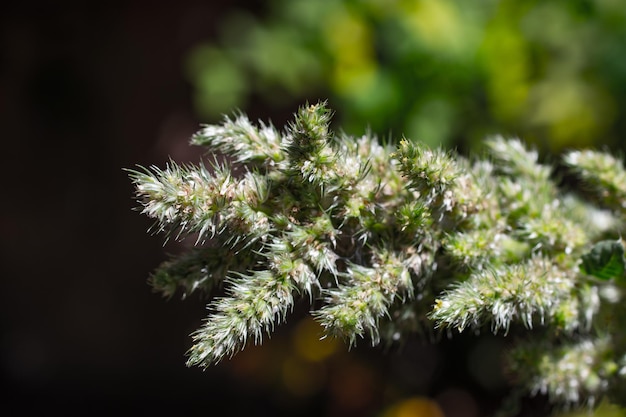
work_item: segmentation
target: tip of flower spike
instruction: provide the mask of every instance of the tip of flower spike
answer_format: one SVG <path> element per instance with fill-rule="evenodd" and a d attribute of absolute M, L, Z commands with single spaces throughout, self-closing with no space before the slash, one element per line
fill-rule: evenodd
<path fill-rule="evenodd" d="M 305 155 L 309 155 L 320 151 L 327 143 L 330 139 L 330 133 L 329 126 L 332 115 L 332 111 L 327 107 L 326 102 L 319 102 L 316 104 L 307 104 L 301 107 L 295 115 L 295 120 L 288 125 L 288 132 L 291 137 L 293 144 L 287 148 L 287 152 L 292 156 Z"/>

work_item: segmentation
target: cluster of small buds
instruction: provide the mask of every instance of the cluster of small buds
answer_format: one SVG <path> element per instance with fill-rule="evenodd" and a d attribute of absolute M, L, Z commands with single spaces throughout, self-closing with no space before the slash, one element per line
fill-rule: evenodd
<path fill-rule="evenodd" d="M 314 313 L 322 325 L 333 336 L 346 337 L 351 345 L 355 344 L 358 337 L 362 337 L 367 334 L 374 345 L 380 342 L 378 331 L 380 319 L 388 315 L 388 310 L 390 306 L 396 299 L 410 296 L 414 290 L 409 270 L 403 262 L 395 256 L 387 253 L 377 253 L 371 267 L 354 264 L 348 265 L 345 274 L 345 284 L 324 291 L 327 304 Z"/>
<path fill-rule="evenodd" d="M 532 393 L 539 393 L 547 395 L 553 402 L 567 407 L 585 402 L 591 407 L 601 398 L 608 388 L 609 382 L 616 374 L 618 370 L 618 365 L 611 357 L 611 343 L 605 338 L 600 337 L 594 340 L 586 339 L 561 345 L 554 341 L 551 343 L 541 342 L 531 345 L 527 343 L 522 343 L 516 347 L 511 355 L 517 359 L 512 368 L 518 375 L 526 378 L 525 383 Z"/>
<path fill-rule="evenodd" d="M 589 150 L 582 151 L 573 151 L 566 155 L 564 159 L 565 163 L 572 167 L 578 173 L 588 186 L 590 186 L 603 203 L 612 209 L 620 211 L 622 215 L 626 214 L 626 171 L 623 166 L 621 161 L 608 153 Z"/>
<path fill-rule="evenodd" d="M 241 114 L 233 120 L 227 117 L 221 125 L 207 125 L 191 137 L 191 143 L 197 145 L 206 147 L 210 150 L 230 155 L 239 163 L 246 163 L 257 162 L 271 164 L 279 163 L 284 157 L 281 151 L 281 135 L 274 127 L 261 122 L 256 127 L 245 115 Z"/>
<path fill-rule="evenodd" d="M 220 286 L 230 273 L 242 273 L 250 269 L 256 261 L 257 256 L 251 252 L 234 251 L 230 246 L 219 246 L 215 247 L 204 247 L 191 250 L 163 263 L 150 278 L 150 283 L 154 289 L 170 299 L 178 290 L 182 290 L 182 297 L 185 298 L 195 292 L 210 294 L 213 289 Z"/>
<path fill-rule="evenodd" d="M 553 183 L 549 181 L 551 172 L 549 167 L 538 163 L 538 153 L 534 150 L 530 150 L 518 139 L 506 139 L 501 136 L 498 136 L 488 139 L 485 144 L 488 148 L 493 159 L 497 166 L 499 171 L 510 177 L 521 177 L 534 180 L 539 185 L 552 186 Z"/>
<path fill-rule="evenodd" d="M 267 270 L 253 272 L 246 275 L 241 274 L 238 279 L 230 279 L 228 296 L 217 299 L 212 303 L 211 307 L 214 312 L 201 328 L 193 334 L 194 343 L 189 352 L 188 365 L 208 366 L 208 364 L 219 362 L 223 357 L 229 357 L 241 350 L 251 338 L 257 344 L 261 342 L 263 333 L 268 333 L 278 324 L 285 320 L 287 313 L 292 309 L 294 302 L 293 294 L 295 287 L 289 277 L 277 275 Z"/>
<path fill-rule="evenodd" d="M 510 366 L 530 391 L 545 393 L 555 402 L 571 403 L 591 401 L 608 392 L 608 380 L 621 374 L 608 370 L 617 357 L 626 357 L 626 339 L 619 334 L 626 324 L 626 314 L 614 314 L 626 285 L 624 251 L 621 241 L 603 239 L 619 236 L 626 212 L 626 174 L 620 163 L 609 155 L 595 152 L 571 152 L 564 160 L 601 198 L 599 204 L 561 189 L 553 179 L 551 167 L 539 163 L 539 155 L 516 139 L 493 138 L 487 141 L 485 158 L 466 158 L 404 139 L 396 147 L 380 143 L 372 134 L 354 138 L 344 134 L 334 135 L 329 126 L 331 114 L 325 103 L 303 106 L 283 132 L 265 123 L 254 124 L 243 115 L 201 129 L 191 140 L 229 162 L 181 166 L 172 162 L 164 169 L 154 167 L 130 171 L 143 213 L 155 220 L 155 230 L 178 239 L 194 236 L 196 248 L 162 264 L 149 281 L 168 298 L 180 290 L 184 297 L 196 291 L 212 297 L 214 288 L 225 286 L 225 295 L 212 299 L 205 324 L 194 334 L 187 364 L 206 367 L 239 352 L 250 341 L 258 343 L 288 316 L 298 298 L 310 299 L 312 314 L 329 336 L 341 337 L 351 345 L 364 338 L 374 343 L 402 341 L 409 333 L 490 329 L 499 334 L 526 329 L 527 339 L 511 352 Z"/>
<path fill-rule="evenodd" d="M 507 331 L 513 322 L 519 322 L 531 329 L 537 320 L 543 325 L 547 320 L 551 320 L 561 303 L 574 295 L 575 282 L 569 271 L 562 270 L 548 259 L 535 256 L 525 262 L 480 270 L 471 274 L 469 278 L 444 294 L 444 296 L 436 301 L 431 317 L 441 326 L 457 328 L 460 332 L 468 327 L 479 328 L 489 324 L 494 331 L 502 330 Z"/>

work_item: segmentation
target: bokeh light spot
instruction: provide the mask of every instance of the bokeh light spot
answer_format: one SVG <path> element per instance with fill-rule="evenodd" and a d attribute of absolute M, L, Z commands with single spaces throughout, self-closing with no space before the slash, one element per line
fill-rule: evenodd
<path fill-rule="evenodd" d="M 335 353 L 339 345 L 339 341 L 333 338 L 328 338 L 320 339 L 323 335 L 323 331 L 320 325 L 311 318 L 307 318 L 298 324 L 293 334 L 293 343 L 295 352 L 302 358 L 309 361 L 316 362 L 322 361 Z"/>
<path fill-rule="evenodd" d="M 393 406 L 383 414 L 383 417 L 445 417 L 439 405 L 434 401 L 425 397 L 413 397 L 401 401 Z"/>

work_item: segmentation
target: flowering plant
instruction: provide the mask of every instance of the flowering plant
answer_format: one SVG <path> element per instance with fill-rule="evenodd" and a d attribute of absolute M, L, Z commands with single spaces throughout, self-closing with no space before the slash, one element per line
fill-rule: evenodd
<path fill-rule="evenodd" d="M 297 299 L 309 300 L 312 314 L 328 336 L 344 338 L 350 346 L 365 338 L 373 344 L 394 343 L 410 334 L 436 331 L 453 332 L 489 330 L 513 338 L 507 357 L 508 369 L 530 393 L 545 393 L 556 404 L 595 403 L 604 396 L 615 402 L 623 401 L 626 349 L 624 334 L 624 248 L 619 237 L 626 210 L 626 174 L 620 161 L 608 154 L 594 151 L 573 151 L 563 157 L 564 164 L 575 177 L 577 187 L 556 182 L 552 167 L 539 163 L 537 153 L 524 147 L 520 140 L 487 139 L 485 155 L 468 158 L 404 139 L 395 147 L 367 134 L 359 138 L 330 132 L 331 113 L 324 102 L 300 108 L 283 132 L 266 123 L 254 124 L 242 113 L 219 124 L 204 126 L 191 141 L 226 159 L 219 163 L 217 155 L 209 165 L 181 165 L 171 162 L 164 168 L 152 167 L 129 171 L 143 212 L 155 220 L 155 229 L 179 240 L 191 235 L 197 242 L 192 250 L 161 265 L 151 277 L 151 284 L 166 296 L 202 292 L 210 295 L 223 286 L 226 293 L 212 299 L 205 324 L 193 334 L 194 343 L 188 353 L 188 365 L 208 366 L 237 353 L 249 342 L 260 343 L 264 335 L 286 320 Z"/>

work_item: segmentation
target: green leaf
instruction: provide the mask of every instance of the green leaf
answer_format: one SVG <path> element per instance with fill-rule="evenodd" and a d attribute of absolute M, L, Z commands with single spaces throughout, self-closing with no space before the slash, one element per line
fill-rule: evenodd
<path fill-rule="evenodd" d="M 581 257 L 582 262 L 581 269 L 585 274 L 593 276 L 603 280 L 610 280 L 616 278 L 623 278 L 625 268 L 624 251 L 624 247 L 620 240 L 616 241 L 612 240 L 605 240 L 595 244 L 591 251 Z"/>

